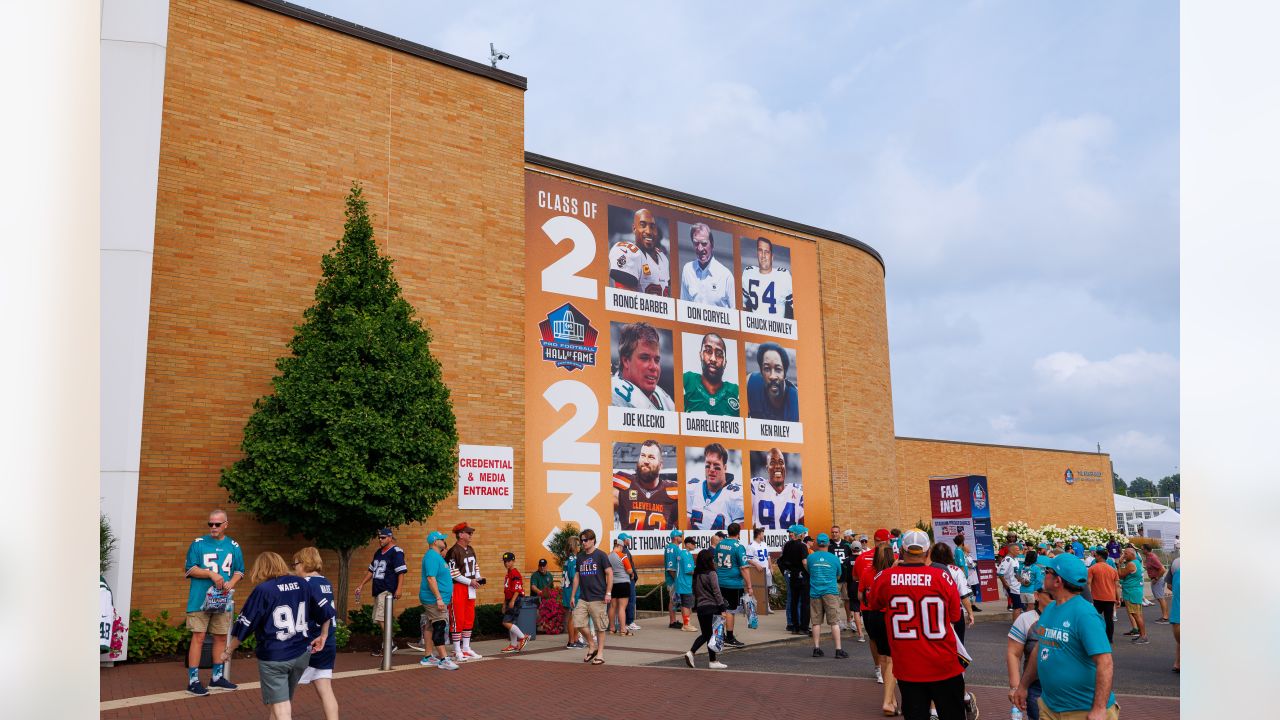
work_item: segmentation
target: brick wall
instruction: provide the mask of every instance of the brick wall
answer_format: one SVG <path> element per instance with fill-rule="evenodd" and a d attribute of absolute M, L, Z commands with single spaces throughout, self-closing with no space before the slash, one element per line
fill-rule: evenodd
<path fill-rule="evenodd" d="M 900 509 L 892 518 L 904 529 L 919 519 L 930 520 L 928 477 L 943 475 L 972 474 L 987 476 L 993 526 L 1020 519 L 1035 527 L 1051 523 L 1064 527 L 1069 524 L 1111 528 L 1115 525 L 1110 456 L 1106 454 L 902 438 L 897 438 L 896 451 Z M 1073 470 L 1075 481 L 1071 484 L 1065 483 L 1064 474 L 1068 468 Z M 1101 473 L 1101 479 L 1091 479 L 1081 474 L 1084 470 Z"/>
<path fill-rule="evenodd" d="M 354 179 L 364 184 L 380 247 L 392 256 L 405 295 L 434 334 L 433 347 L 452 391 L 462 443 L 515 445 L 516 468 L 523 468 L 523 335 L 518 323 L 492 323 L 492 319 L 523 317 L 523 93 L 519 89 L 232 0 L 198 0 L 173 4 L 170 12 L 143 427 L 133 605 L 149 614 L 182 609 L 186 593 L 182 564 L 189 541 L 204 532 L 207 511 L 230 503 L 217 483 L 220 470 L 237 459 L 245 421 L 255 399 L 269 391 L 275 363 L 312 298 L 322 256 L 341 235 L 345 194 Z M 500 551 L 523 542 L 520 528 L 507 513 L 470 512 L 483 569 L 497 577 Z M 232 509 L 230 534 L 242 544 L 247 562 L 264 549 L 289 554 L 305 543 Z M 412 561 L 409 581 L 415 595 L 426 529 L 412 526 L 398 534 Z M 461 518 L 451 497 L 430 525 L 446 529 Z M 374 545 L 355 556 L 353 579 L 359 581 Z M 491 584 L 480 599 L 492 602 L 501 592 Z M 516 506 L 524 487 L 517 473 Z M 336 556 L 325 554 L 336 576 Z"/>

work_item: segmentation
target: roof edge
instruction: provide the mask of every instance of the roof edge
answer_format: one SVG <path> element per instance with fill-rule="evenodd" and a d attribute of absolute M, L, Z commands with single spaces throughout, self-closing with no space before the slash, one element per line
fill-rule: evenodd
<path fill-rule="evenodd" d="M 341 33 L 444 65 L 503 83 L 527 91 L 527 81 L 525 77 L 494 68 L 479 62 L 441 51 L 304 7 L 280 0 L 239 0 L 243 3 L 291 17 Z"/>
<path fill-rule="evenodd" d="M 1081 455 L 1093 455 L 1110 458 L 1110 452 L 1103 452 L 1084 450 L 1079 451 L 1062 449 L 1011 445 L 965 441 L 895 436 L 896 440 L 962 445 L 967 445 L 1047 452 L 1051 452 Z"/>
<path fill-rule="evenodd" d="M 526 151 L 524 159 L 527 163 L 582 176 L 594 180 L 662 197 L 679 202 L 701 206 L 727 214 L 734 215 L 842 243 L 859 249 L 871 256 L 885 269 L 883 258 L 875 249 L 865 243 L 850 236 L 702 197 L 622 176 L 606 172 Z"/>

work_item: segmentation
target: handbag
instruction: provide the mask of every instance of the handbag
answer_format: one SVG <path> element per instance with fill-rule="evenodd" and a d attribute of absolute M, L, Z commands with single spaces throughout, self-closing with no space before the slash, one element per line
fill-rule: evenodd
<path fill-rule="evenodd" d="M 219 590 L 215 587 L 210 587 L 206 594 L 201 610 L 210 613 L 220 613 L 229 611 L 231 606 L 231 596 L 235 590 L 229 589 Z"/>

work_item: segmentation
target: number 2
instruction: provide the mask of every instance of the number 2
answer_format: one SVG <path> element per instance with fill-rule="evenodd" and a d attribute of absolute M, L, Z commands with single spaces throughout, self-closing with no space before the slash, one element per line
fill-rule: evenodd
<path fill-rule="evenodd" d="M 592 299 L 598 299 L 598 286 L 595 280 L 576 274 L 588 267 L 595 257 L 596 243 L 594 235 L 586 224 L 576 218 L 565 216 L 557 216 L 544 223 L 541 228 L 544 234 L 557 245 L 567 238 L 572 244 L 571 251 L 541 271 L 542 291 Z"/>

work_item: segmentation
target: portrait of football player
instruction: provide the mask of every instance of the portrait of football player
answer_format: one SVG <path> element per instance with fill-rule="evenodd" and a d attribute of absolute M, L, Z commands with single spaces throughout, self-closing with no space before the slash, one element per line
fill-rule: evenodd
<path fill-rule="evenodd" d="M 729 451 L 719 443 L 711 443 L 704 448 L 692 447 L 686 448 L 686 514 L 688 521 L 687 530 L 724 530 L 733 522 L 743 523 L 745 513 L 745 504 L 741 481 L 741 452 L 736 450 Z"/>
<path fill-rule="evenodd" d="M 673 340 L 672 331 L 656 328 L 643 321 L 632 323 L 611 322 L 610 326 L 613 352 L 611 382 L 611 405 L 648 410 L 675 411 L 676 407 L 672 395 L 674 389 Z"/>
<path fill-rule="evenodd" d="M 755 370 L 747 375 L 748 418 L 799 423 L 798 392 L 796 381 L 795 350 L 785 348 L 772 342 L 746 344 L 746 365 Z"/>
<path fill-rule="evenodd" d="M 804 503 L 802 486 L 800 457 L 798 453 L 784 453 L 775 448 L 765 452 L 754 451 L 750 452 L 752 521 L 754 527 L 784 530 L 794 524 L 802 524 L 804 517 Z"/>
<path fill-rule="evenodd" d="M 682 300 L 727 308 L 734 308 L 736 289 L 735 277 L 731 269 L 734 265 L 732 234 L 714 230 L 705 223 L 688 224 L 680 221 L 677 225 L 679 238 L 678 249 L 679 257 L 683 263 L 680 278 L 680 296 Z"/>
<path fill-rule="evenodd" d="M 736 341 L 726 340 L 717 333 L 709 332 L 704 334 L 682 333 L 683 355 L 683 411 L 735 417 L 740 415 L 739 385 L 732 381 L 737 375 Z"/>
<path fill-rule="evenodd" d="M 667 218 L 656 218 L 653 210 L 646 208 L 634 210 L 613 206 L 608 206 L 609 282 L 611 286 L 653 295 L 670 296 L 670 267 Z"/>
<path fill-rule="evenodd" d="M 674 446 L 663 446 L 650 438 L 641 444 L 631 443 L 614 443 L 613 462 L 614 527 L 618 530 L 667 530 L 676 528 L 679 516 L 676 462 L 676 450 Z"/>
<path fill-rule="evenodd" d="M 742 292 L 743 310 L 793 319 L 792 279 L 789 269 L 789 249 L 775 244 L 768 238 L 761 236 L 754 239 L 742 238 L 742 254 L 744 265 L 742 273 Z M 753 255 L 757 264 L 751 265 L 746 264 Z"/>

